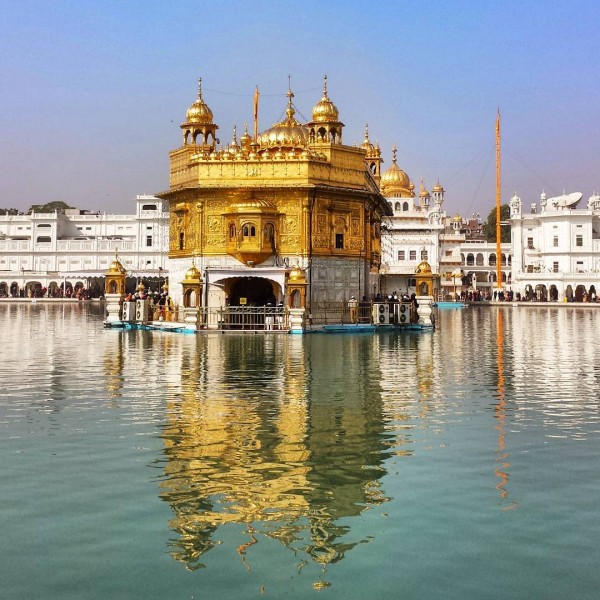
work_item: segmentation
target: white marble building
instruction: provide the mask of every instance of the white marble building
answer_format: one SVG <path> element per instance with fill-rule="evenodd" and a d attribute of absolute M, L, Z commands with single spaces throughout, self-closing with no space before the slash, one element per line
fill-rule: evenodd
<path fill-rule="evenodd" d="M 527 296 L 542 299 L 562 301 L 566 298 L 580 301 L 596 296 L 600 283 L 600 195 L 594 194 L 588 199 L 587 206 L 578 208 L 584 194 L 577 192 L 548 199 L 545 193 L 541 195 L 539 205 L 532 203 L 529 212 L 524 212 L 520 198 L 516 195 L 510 199 L 510 217 L 512 236 L 512 290 Z"/>
<path fill-rule="evenodd" d="M 128 272 L 128 286 L 132 289 L 139 278 L 157 283 L 167 274 L 169 218 L 168 206 L 166 202 L 153 196 L 141 195 L 136 198 L 136 214 L 118 214 L 94 213 L 72 209 L 61 212 L 0 216 L 0 296 L 37 296 L 44 287 L 51 296 L 62 290 L 89 289 L 93 295 L 102 295 L 104 275 L 116 253 Z"/>

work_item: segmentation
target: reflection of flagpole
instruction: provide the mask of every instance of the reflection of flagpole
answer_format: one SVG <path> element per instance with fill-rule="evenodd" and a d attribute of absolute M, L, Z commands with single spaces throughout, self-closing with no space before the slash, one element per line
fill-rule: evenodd
<path fill-rule="evenodd" d="M 258 111 L 259 93 L 258 86 L 256 86 L 254 96 L 254 142 L 258 141 L 257 140 L 258 134 Z"/>
<path fill-rule="evenodd" d="M 498 382 L 497 387 L 498 399 L 498 403 L 495 408 L 495 416 L 497 420 L 496 430 L 498 431 L 498 447 L 496 451 L 496 462 L 498 463 L 495 473 L 500 480 L 496 487 L 500 493 L 500 497 L 503 499 L 507 498 L 509 493 L 506 488 L 509 478 L 507 470 L 510 466 L 508 460 L 509 454 L 506 450 L 505 440 L 506 428 L 506 398 L 504 377 L 503 312 L 499 308 L 497 316 L 497 368 Z M 515 502 L 505 510 L 507 510 L 516 506 Z"/>
<path fill-rule="evenodd" d="M 501 165 L 500 161 L 501 157 L 500 150 L 500 113 L 498 108 L 496 123 L 496 245 L 497 277 L 497 284 L 496 286 L 499 290 L 502 286 L 501 255 L 501 171 Z"/>

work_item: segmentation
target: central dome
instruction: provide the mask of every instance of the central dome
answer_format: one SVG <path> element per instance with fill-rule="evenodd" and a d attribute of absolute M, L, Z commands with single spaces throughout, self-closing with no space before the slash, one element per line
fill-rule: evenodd
<path fill-rule="evenodd" d="M 275 124 L 270 128 L 259 134 L 257 141 L 261 147 L 274 148 L 305 148 L 309 139 L 309 134 L 308 129 L 295 119 L 295 110 L 292 104 L 293 94 L 290 89 L 287 94 L 288 98 L 288 105 L 286 109 L 286 118 L 280 122 Z"/>

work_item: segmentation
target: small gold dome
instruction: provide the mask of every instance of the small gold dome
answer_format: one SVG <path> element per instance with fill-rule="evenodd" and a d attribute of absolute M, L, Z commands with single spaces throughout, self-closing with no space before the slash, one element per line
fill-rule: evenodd
<path fill-rule="evenodd" d="M 328 96 L 327 87 L 327 75 L 324 78 L 324 86 L 323 95 L 321 99 L 314 107 L 312 111 L 312 118 L 313 122 L 327 123 L 339 121 L 339 112 L 337 108 L 333 103 Z"/>
<path fill-rule="evenodd" d="M 432 191 L 438 193 L 443 193 L 444 191 L 444 189 L 440 183 L 438 178 L 438 180 L 436 184 L 433 188 Z"/>
<path fill-rule="evenodd" d="M 415 271 L 416 274 L 422 274 L 431 273 L 431 267 L 429 263 L 427 261 L 423 260 L 417 267 Z"/>
<path fill-rule="evenodd" d="M 359 147 L 367 151 L 367 157 L 373 156 L 372 155 L 375 149 L 374 145 L 370 142 L 369 137 L 368 127 L 368 122 L 365 126 L 365 137 L 361 145 Z"/>
<path fill-rule="evenodd" d="M 241 136 L 240 139 L 240 143 L 242 147 L 246 147 L 250 145 L 252 141 L 252 137 L 248 134 L 247 122 L 244 127 L 244 132 Z"/>
<path fill-rule="evenodd" d="M 457 213 L 453 218 L 452 220 L 455 222 L 459 223 L 463 221 L 462 220 L 461 216 Z"/>
<path fill-rule="evenodd" d="M 288 283 L 305 283 L 306 279 L 305 272 L 297 264 L 290 272 L 288 278 Z"/>
<path fill-rule="evenodd" d="M 229 205 L 229 211 L 232 212 L 244 213 L 253 212 L 276 212 L 276 206 L 271 202 L 269 200 L 258 198 L 252 193 L 248 194 L 247 193 L 237 200 L 236 200 Z"/>
<path fill-rule="evenodd" d="M 193 263 L 192 265 L 185 274 L 184 281 L 190 282 L 191 281 L 195 282 L 201 280 L 201 276 L 200 272 L 197 267 Z"/>
<path fill-rule="evenodd" d="M 126 272 L 126 270 L 118 259 L 116 256 L 110 265 L 106 275 L 124 275 Z"/>
<path fill-rule="evenodd" d="M 211 124 L 213 121 L 213 114 L 211 110 L 204 101 L 202 96 L 201 81 L 200 77 L 199 84 L 198 97 L 188 110 L 186 114 L 186 122 L 192 124 Z"/>
<path fill-rule="evenodd" d="M 397 166 L 396 150 L 395 145 L 392 152 L 393 154 L 392 165 L 381 175 L 380 185 L 383 195 L 387 197 L 414 197 L 413 187 L 411 183 L 408 175 L 401 169 Z"/>
<path fill-rule="evenodd" d="M 429 196 L 429 193 L 426 188 L 424 184 L 423 179 L 421 179 L 420 186 L 419 198 L 425 198 Z"/>

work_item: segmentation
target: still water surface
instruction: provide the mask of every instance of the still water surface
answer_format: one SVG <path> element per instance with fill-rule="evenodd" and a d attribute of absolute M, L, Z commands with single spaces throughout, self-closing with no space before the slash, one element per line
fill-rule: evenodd
<path fill-rule="evenodd" d="M 94 599 L 314 598 L 505 599 L 599 598 L 600 580 L 600 490 L 599 331 L 597 311 L 589 309 L 486 307 L 440 311 L 436 332 L 345 335 L 191 335 L 103 329 L 101 307 L 90 305 L 1 305 L 0 310 L 0 524 L 0 595 L 7 598 Z"/>

